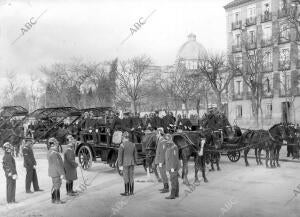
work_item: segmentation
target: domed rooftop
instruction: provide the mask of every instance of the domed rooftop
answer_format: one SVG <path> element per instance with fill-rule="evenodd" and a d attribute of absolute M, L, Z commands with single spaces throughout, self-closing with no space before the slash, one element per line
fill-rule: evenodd
<path fill-rule="evenodd" d="M 188 41 L 183 44 L 180 48 L 177 54 L 177 59 L 185 59 L 189 60 L 194 59 L 198 59 L 207 53 L 206 49 L 198 42 L 196 40 L 196 35 L 192 33 L 188 35 Z"/>

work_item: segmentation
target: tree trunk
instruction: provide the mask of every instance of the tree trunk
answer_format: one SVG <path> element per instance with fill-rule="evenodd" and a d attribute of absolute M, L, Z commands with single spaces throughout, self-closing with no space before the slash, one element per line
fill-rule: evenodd
<path fill-rule="evenodd" d="M 217 91 L 215 91 L 215 93 L 217 97 L 217 109 L 222 112 L 223 112 L 223 108 L 221 96 L 221 92 Z"/>
<path fill-rule="evenodd" d="M 137 104 L 136 100 L 132 99 L 131 102 L 131 110 L 133 114 L 136 114 L 137 110 Z"/>

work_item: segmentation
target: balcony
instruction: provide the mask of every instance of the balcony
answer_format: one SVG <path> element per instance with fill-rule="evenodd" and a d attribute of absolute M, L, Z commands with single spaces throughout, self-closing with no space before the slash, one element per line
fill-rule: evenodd
<path fill-rule="evenodd" d="M 268 91 L 264 90 L 263 93 L 262 92 L 264 98 L 272 98 L 273 96 L 273 91 L 271 90 Z"/>
<path fill-rule="evenodd" d="M 233 22 L 232 25 L 232 30 L 241 29 L 242 27 L 242 21 L 241 20 L 239 21 Z"/>
<path fill-rule="evenodd" d="M 249 17 L 251 18 L 247 18 L 246 21 L 246 26 L 248 27 L 249 26 L 256 25 L 256 17 Z"/>
<path fill-rule="evenodd" d="M 261 15 L 261 23 L 272 21 L 272 13 L 267 11 L 265 11 L 264 14 Z"/>
<path fill-rule="evenodd" d="M 279 61 L 278 64 L 278 70 L 283 71 L 290 70 L 291 66 L 290 60 L 288 61 Z"/>
<path fill-rule="evenodd" d="M 243 98 L 242 93 L 234 93 L 232 99 L 233 100 L 242 100 Z"/>
<path fill-rule="evenodd" d="M 282 18 L 287 17 L 288 13 L 288 8 L 286 7 L 284 7 L 278 10 L 278 18 Z"/>
<path fill-rule="evenodd" d="M 280 44 L 289 43 L 291 40 L 291 35 L 289 34 L 286 35 L 280 34 L 278 39 L 278 43 Z"/>
<path fill-rule="evenodd" d="M 266 47 L 274 45 L 273 44 L 272 38 L 268 38 L 266 39 L 262 39 L 261 42 L 261 47 Z"/>
<path fill-rule="evenodd" d="M 256 49 L 257 45 L 258 44 L 254 41 L 250 42 L 252 41 L 250 41 L 246 43 L 246 49 L 249 50 Z"/>
<path fill-rule="evenodd" d="M 242 46 L 240 45 L 233 45 L 232 47 L 232 51 L 233 53 L 237 52 L 241 52 L 242 50 Z"/>
<path fill-rule="evenodd" d="M 273 70 L 273 64 L 274 63 L 271 62 L 263 64 L 263 66 L 262 71 L 265 72 L 272 72 Z"/>
<path fill-rule="evenodd" d="M 281 87 L 279 90 L 279 96 L 282 97 L 291 96 L 292 91 L 291 88 L 287 88 L 286 91 L 284 87 Z"/>

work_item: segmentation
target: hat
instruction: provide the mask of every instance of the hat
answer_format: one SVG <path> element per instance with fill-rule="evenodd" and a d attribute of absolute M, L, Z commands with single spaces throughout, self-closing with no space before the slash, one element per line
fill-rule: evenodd
<path fill-rule="evenodd" d="M 7 152 L 11 150 L 13 150 L 13 147 L 9 142 L 5 142 L 3 146 L 3 149 Z"/>

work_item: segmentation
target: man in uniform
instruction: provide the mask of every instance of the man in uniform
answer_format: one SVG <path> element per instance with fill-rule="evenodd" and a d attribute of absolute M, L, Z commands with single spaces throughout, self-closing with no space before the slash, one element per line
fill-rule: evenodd
<path fill-rule="evenodd" d="M 163 137 L 164 132 L 163 129 L 164 128 L 158 128 L 157 132 L 157 136 L 158 140 L 157 141 L 157 145 L 155 159 L 155 164 L 158 165 L 160 174 L 162 178 L 163 184 L 163 189 L 160 189 L 161 193 L 165 193 L 169 192 L 169 185 L 168 178 L 166 172 L 165 158 L 166 146 L 166 141 Z"/>
<path fill-rule="evenodd" d="M 167 149 L 165 154 L 166 162 L 166 169 L 169 173 L 170 174 L 171 188 L 171 192 L 170 196 L 166 197 L 166 199 L 174 199 L 177 197 L 179 197 L 179 183 L 178 178 L 179 176 L 178 171 L 180 168 L 180 163 L 179 159 L 178 148 L 172 140 L 172 136 L 170 134 L 166 134 L 165 139 L 167 140 L 166 145 L 167 145 Z"/>
<path fill-rule="evenodd" d="M 129 133 L 124 131 L 123 135 L 123 139 L 122 143 L 119 148 L 118 155 L 118 163 L 120 170 L 123 170 L 123 176 L 125 188 L 125 192 L 120 195 L 125 196 L 133 195 L 134 189 L 134 167 L 137 163 L 137 152 L 135 144 L 129 141 Z"/>
<path fill-rule="evenodd" d="M 157 129 L 158 128 L 162 127 L 162 120 L 159 116 L 159 111 L 155 111 L 154 116 L 154 127 L 152 126 L 156 131 Z"/>
<path fill-rule="evenodd" d="M 6 142 L 3 146 L 4 151 L 5 151 L 3 159 L 3 168 L 5 173 L 6 179 L 6 195 L 7 203 L 16 203 L 15 198 L 16 184 L 17 174 L 15 160 L 12 155 L 13 150 L 13 146 L 8 142 Z"/>
<path fill-rule="evenodd" d="M 75 154 L 74 150 L 75 142 L 76 142 L 74 138 L 70 135 L 68 135 L 67 138 L 68 143 L 67 145 L 67 149 L 64 154 L 64 167 L 65 171 L 66 187 L 67 195 L 71 196 L 75 196 L 77 192 L 73 191 L 73 181 L 77 179 L 77 169 L 78 165 L 75 160 Z"/>
<path fill-rule="evenodd" d="M 63 161 L 58 151 L 59 146 L 58 141 L 54 138 L 53 137 L 49 139 L 49 143 L 50 149 L 47 156 L 48 160 L 48 175 L 52 178 L 52 182 L 53 184 L 51 195 L 52 199 L 52 203 L 60 204 L 64 203 L 64 202 L 60 200 L 60 188 L 62 183 L 62 179 L 64 179 L 65 175 Z"/>
<path fill-rule="evenodd" d="M 162 119 L 162 124 L 164 128 L 165 133 L 166 132 L 169 132 L 170 128 L 170 126 L 174 125 L 175 123 L 174 119 L 172 118 L 174 117 L 172 117 L 170 112 L 166 112 L 166 117 L 165 115 Z"/>
<path fill-rule="evenodd" d="M 80 121 L 79 126 L 80 124 L 80 128 L 82 132 L 83 133 L 87 133 L 88 129 L 88 125 L 89 113 L 87 112 L 85 112 L 82 119 Z M 81 135 L 81 141 L 86 142 L 87 140 L 87 135 Z"/>
<path fill-rule="evenodd" d="M 30 190 L 31 186 L 31 183 L 33 183 L 33 187 L 34 191 L 42 191 L 39 187 L 37 175 L 36 170 L 36 162 L 32 148 L 33 144 L 33 141 L 31 140 L 27 140 L 24 147 L 22 151 L 23 152 L 24 162 L 24 166 L 26 169 L 26 174 L 25 185 L 26 193 L 34 193 Z"/>
<path fill-rule="evenodd" d="M 130 113 L 128 112 L 124 112 L 123 114 L 123 118 L 121 124 L 122 122 L 122 130 L 120 131 L 124 132 L 128 132 L 129 134 L 129 139 L 132 143 L 132 138 L 133 132 L 132 134 L 133 128 L 133 124 L 131 116 L 130 118 Z"/>
<path fill-rule="evenodd" d="M 141 137 L 142 131 L 141 133 L 143 126 L 142 119 L 140 117 L 139 113 L 136 113 L 132 119 L 132 127 L 134 131 L 133 134 L 133 139 L 132 141 L 137 143 L 141 143 Z"/>

